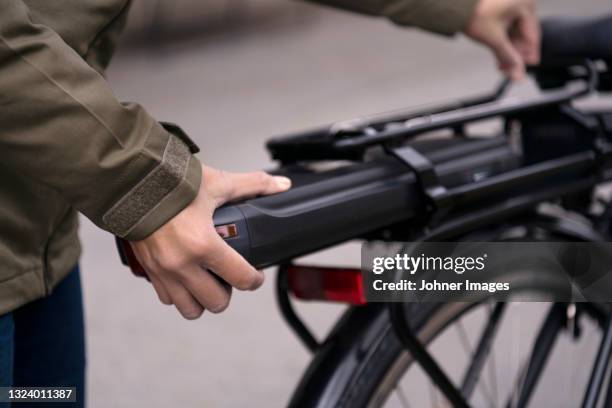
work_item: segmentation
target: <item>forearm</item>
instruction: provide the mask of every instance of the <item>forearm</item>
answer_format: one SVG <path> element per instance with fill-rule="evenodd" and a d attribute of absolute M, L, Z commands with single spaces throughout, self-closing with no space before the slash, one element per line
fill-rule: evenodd
<path fill-rule="evenodd" d="M 67 200 L 100 227 L 119 235 L 134 239 L 145 237 L 186 206 L 195 196 L 199 187 L 201 174 L 200 166 L 185 143 L 165 129 L 138 105 L 120 103 L 113 94 L 106 81 L 54 32 L 47 27 L 33 23 L 23 2 L 15 0 L 0 0 L 0 122 L 0 163 L 14 172 L 25 175 L 62 193 Z"/>
<path fill-rule="evenodd" d="M 451 35 L 464 29 L 473 13 L 477 0 L 308 0 L 310 1 L 364 14 L 385 17 L 399 25 L 418 27 L 428 31 L 446 35 Z"/>

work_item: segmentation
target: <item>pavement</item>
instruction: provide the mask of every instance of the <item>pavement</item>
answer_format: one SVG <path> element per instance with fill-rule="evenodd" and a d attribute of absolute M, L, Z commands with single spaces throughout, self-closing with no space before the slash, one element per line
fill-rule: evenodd
<path fill-rule="evenodd" d="M 347 118 L 465 96 L 491 89 L 499 78 L 490 54 L 463 38 L 448 39 L 392 26 L 384 21 L 300 4 L 292 6 L 287 18 L 266 20 L 264 24 L 184 38 L 179 41 L 139 41 L 139 46 L 129 45 L 120 50 L 109 71 L 109 79 L 120 99 L 141 102 L 157 119 L 178 122 L 202 148 L 199 158 L 209 165 L 237 172 L 274 167 L 262 145 L 268 138 Z M 274 270 L 266 270 L 267 282 L 258 292 L 235 293 L 230 308 L 221 315 L 206 314 L 197 321 L 183 321 L 173 308 L 161 305 L 147 281 L 135 278 L 118 262 L 112 237 L 83 218 L 81 230 L 84 247 L 82 264 L 88 340 L 88 399 L 90 407 L 284 407 L 311 357 L 283 322 L 276 307 L 273 290 Z M 343 306 L 311 303 L 299 304 L 299 310 L 319 337 L 323 337 L 343 310 Z M 543 14 L 592 14 L 611 10 L 608 0 L 570 1 L 540 1 Z M 359 245 L 352 243 L 309 257 L 320 263 L 359 264 Z M 516 329 L 521 326 L 521 316 L 528 320 L 531 306 L 527 305 L 503 347 L 521 348 Z M 548 389 L 555 390 L 565 382 L 554 374 Z M 444 349 L 453 359 L 453 343 Z M 569 406 L 564 394 L 559 406 Z M 529 351 L 525 345 L 518 354 Z"/>

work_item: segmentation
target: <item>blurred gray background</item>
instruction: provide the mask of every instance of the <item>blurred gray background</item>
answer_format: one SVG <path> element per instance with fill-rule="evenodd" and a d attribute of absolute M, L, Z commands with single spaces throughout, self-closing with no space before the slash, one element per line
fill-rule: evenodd
<path fill-rule="evenodd" d="M 498 78 L 490 54 L 460 37 L 451 40 L 408 29 L 401 29 L 383 21 L 292 1 L 271 0 L 136 1 L 122 47 L 109 69 L 109 79 L 120 99 L 141 102 L 157 119 L 178 122 L 202 148 L 201 161 L 233 172 L 273 167 L 262 145 L 269 137 L 355 116 L 450 99 L 490 89 Z M 308 353 L 286 327 L 276 308 L 273 290 L 274 270 L 266 270 L 267 282 L 258 292 L 235 293 L 230 308 L 221 315 L 205 314 L 199 321 L 183 321 L 173 308 L 161 305 L 149 283 L 133 277 L 118 261 L 112 237 L 83 219 L 81 231 L 85 249 L 82 264 L 88 335 L 88 400 L 91 407 L 283 407 L 309 361 Z M 542 0 L 538 2 L 541 14 L 590 15 L 611 11 L 609 0 Z M 300 304 L 299 310 L 319 335 L 323 336 L 343 308 L 326 304 Z M 359 245 L 350 244 L 309 257 L 318 263 L 359 264 Z M 564 387 L 553 378 L 552 387 Z"/>

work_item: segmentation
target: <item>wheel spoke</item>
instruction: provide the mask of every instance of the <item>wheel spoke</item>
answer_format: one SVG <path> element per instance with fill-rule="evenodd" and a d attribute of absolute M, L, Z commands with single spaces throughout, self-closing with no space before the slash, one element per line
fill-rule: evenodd
<path fill-rule="evenodd" d="M 496 304 L 482 333 L 476 349 L 471 355 L 471 362 L 465 374 L 461 389 L 465 398 L 469 399 L 479 379 L 486 360 L 490 353 L 492 344 L 498 329 L 506 304 L 501 302 Z M 487 388 L 487 393 L 489 401 L 492 405 L 495 405 L 488 387 Z M 482 384 L 485 385 L 483 380 Z"/>
<path fill-rule="evenodd" d="M 404 391 L 403 388 L 399 382 L 398 383 L 395 389 L 398 395 L 398 398 L 403 408 L 410 408 L 410 405 L 407 396 Z"/>
<path fill-rule="evenodd" d="M 499 398 L 498 388 L 497 373 L 495 359 L 495 352 L 491 352 L 488 367 L 490 382 L 492 386 L 493 396 L 494 402 L 493 406 L 498 406 Z M 492 305 L 492 303 L 488 303 L 489 313 L 493 313 L 494 309 L 496 308 L 498 303 L 495 303 L 495 306 Z"/>
<path fill-rule="evenodd" d="M 439 408 L 439 404 L 438 395 L 437 389 L 431 381 L 428 382 L 429 386 L 431 405 L 431 407 L 435 408 Z"/>
<path fill-rule="evenodd" d="M 612 315 L 610 315 L 607 322 L 603 337 L 601 341 L 600 347 L 596 357 L 594 366 L 584 399 L 583 408 L 592 408 L 596 406 L 598 399 L 606 374 L 612 353 Z"/>
<path fill-rule="evenodd" d="M 466 331 L 460 319 L 455 325 L 457 331 L 459 335 L 460 341 L 463 347 L 464 351 L 469 357 L 470 361 L 471 361 L 474 354 L 474 350 L 470 342 Z M 484 398 L 488 400 L 490 405 L 494 405 L 490 391 L 488 385 L 483 381 L 479 382 L 479 389 Z M 471 396 L 471 392 L 467 395 L 463 390 L 463 385 L 462 388 L 462 392 L 465 398 L 469 400 Z"/>
<path fill-rule="evenodd" d="M 605 399 L 604 408 L 612 408 L 612 372 L 609 376 L 609 382 Z"/>
<path fill-rule="evenodd" d="M 494 403 L 493 406 L 498 406 L 499 398 L 497 375 L 495 359 L 495 353 L 491 353 L 488 366 L 489 372 L 489 378 L 491 379 L 493 399 Z"/>
<path fill-rule="evenodd" d="M 551 307 L 545 320 L 541 327 L 537 336 L 526 366 L 523 372 L 521 384 L 517 389 L 518 394 L 518 398 L 513 398 L 507 402 L 507 408 L 513 407 L 522 408 L 526 406 L 533 392 L 555 343 L 559 333 L 563 327 L 566 320 L 565 306 L 560 303 L 554 303 Z"/>

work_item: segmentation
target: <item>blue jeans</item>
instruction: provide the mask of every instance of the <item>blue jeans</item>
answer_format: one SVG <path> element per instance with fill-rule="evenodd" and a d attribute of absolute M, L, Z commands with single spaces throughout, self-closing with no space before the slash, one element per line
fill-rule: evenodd
<path fill-rule="evenodd" d="M 79 408 L 84 406 L 85 394 L 85 348 L 83 308 L 79 269 L 78 265 L 54 290 L 50 296 L 30 303 L 10 313 L 0 316 L 0 386 L 45 387 L 76 387 L 77 403 L 39 403 L 31 404 L 38 408 L 48 407 L 57 408 L 64 406 L 71 408 Z M 17 403 L 12 406 L 25 408 L 26 403 Z M 0 408 L 7 408 L 9 403 L 0 403 Z"/>

